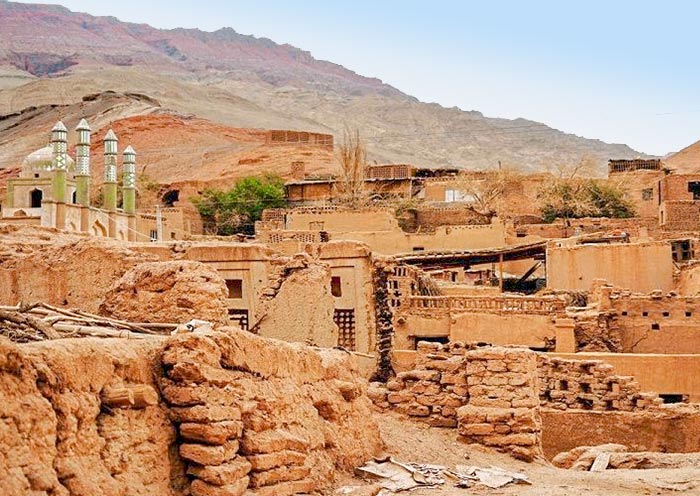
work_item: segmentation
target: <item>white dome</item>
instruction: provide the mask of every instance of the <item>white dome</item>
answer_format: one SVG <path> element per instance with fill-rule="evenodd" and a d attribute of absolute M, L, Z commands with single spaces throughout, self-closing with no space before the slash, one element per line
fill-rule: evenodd
<path fill-rule="evenodd" d="M 22 172 L 37 172 L 50 170 L 52 163 L 52 148 L 50 145 L 37 150 L 28 155 L 22 162 Z M 68 154 L 67 159 L 68 170 L 72 171 L 75 167 L 73 159 Z"/>

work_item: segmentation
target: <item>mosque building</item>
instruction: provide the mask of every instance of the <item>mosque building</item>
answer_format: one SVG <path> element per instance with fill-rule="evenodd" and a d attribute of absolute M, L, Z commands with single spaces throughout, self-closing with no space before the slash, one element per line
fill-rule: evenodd
<path fill-rule="evenodd" d="M 8 181 L 6 196 L 0 211 L 0 223 L 31 224 L 129 241 L 155 241 L 182 239 L 201 230 L 198 222 L 192 222 L 191 217 L 183 208 L 145 209 L 137 212 L 136 152 L 130 145 L 122 150 L 121 207 L 118 202 L 119 197 L 118 165 L 119 159 L 118 138 L 111 128 L 104 137 L 104 173 L 101 205 L 91 205 L 90 190 L 90 148 L 91 130 L 87 121 L 83 118 L 76 127 L 78 137 L 74 160 L 68 153 L 68 131 L 60 120 L 51 130 L 51 144 L 28 155 L 23 162 L 19 176 Z"/>

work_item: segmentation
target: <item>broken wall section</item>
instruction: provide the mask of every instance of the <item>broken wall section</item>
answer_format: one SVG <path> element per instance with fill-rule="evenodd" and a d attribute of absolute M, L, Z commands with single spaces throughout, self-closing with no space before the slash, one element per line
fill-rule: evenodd
<path fill-rule="evenodd" d="M 170 448 L 176 438 L 164 405 L 158 400 L 156 374 L 161 339 L 132 340 L 84 338 L 54 340 L 41 343 L 15 345 L 0 337 L 0 491 L 5 496 L 24 496 L 28 494 L 65 496 L 161 495 L 180 494 L 185 475 L 176 455 L 172 456 Z M 139 401 L 132 404 L 128 399 L 130 391 L 138 391 Z"/>
<path fill-rule="evenodd" d="M 76 307 L 95 314 L 108 288 L 129 269 L 137 264 L 154 260 L 153 256 L 128 249 L 123 243 L 115 240 L 85 236 L 78 233 L 68 233 L 48 228 L 2 225 L 0 229 L 0 288 L 0 304 L 7 305 L 39 301 L 55 305 Z"/>
<path fill-rule="evenodd" d="M 614 367 L 600 360 L 570 360 L 541 354 L 537 356 L 539 380 L 539 392 L 540 404 L 544 407 L 560 410 L 630 411 L 651 410 L 658 408 L 664 401 L 655 393 L 642 392 L 639 384 L 633 377 L 614 374 Z"/>
<path fill-rule="evenodd" d="M 370 403 L 365 394 L 363 382 L 353 362 L 344 352 L 325 350 L 318 352 L 302 346 L 263 339 L 247 333 L 232 330 L 225 333 L 179 335 L 169 340 L 162 357 L 165 374 L 161 384 L 162 393 L 171 406 L 171 415 L 179 430 L 181 457 L 188 461 L 188 473 L 192 478 L 190 490 L 194 495 L 214 494 L 241 495 L 248 489 L 258 496 L 281 496 L 318 490 L 332 480 L 335 470 L 350 470 L 375 454 L 381 447 L 377 426 L 372 419 Z"/>
<path fill-rule="evenodd" d="M 184 323 L 194 318 L 222 325 L 228 323 L 226 300 L 227 292 L 225 282 L 216 271 L 200 262 L 190 261 L 165 261 L 139 264 L 127 271 L 106 293 L 99 307 L 100 314 L 119 319 L 135 322 L 163 322 Z"/>
<path fill-rule="evenodd" d="M 492 347 L 478 348 L 457 343 L 444 345 L 420 342 L 417 350 L 415 369 L 397 374 L 396 378 L 388 382 L 386 389 L 374 387 L 370 393 L 376 404 L 382 408 L 394 410 L 434 426 L 456 427 L 465 440 L 486 445 L 526 460 L 531 460 L 542 455 L 536 353 L 525 349 Z"/>
<path fill-rule="evenodd" d="M 478 347 L 457 342 L 444 345 L 419 342 L 413 369 L 400 372 L 383 387 L 375 385 L 370 390 L 370 396 L 378 407 L 395 411 L 432 426 L 457 427 L 464 439 L 496 448 L 527 460 L 541 456 L 542 430 L 541 409 L 552 409 L 557 411 L 615 413 L 635 412 L 656 413 L 663 402 L 656 393 L 644 393 L 634 378 L 615 374 L 614 368 L 600 360 L 577 360 L 565 359 L 514 347 Z"/>

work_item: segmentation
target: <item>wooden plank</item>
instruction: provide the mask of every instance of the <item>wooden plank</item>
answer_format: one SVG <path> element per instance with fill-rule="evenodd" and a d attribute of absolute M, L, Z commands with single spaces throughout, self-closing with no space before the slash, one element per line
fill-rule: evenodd
<path fill-rule="evenodd" d="M 611 456 L 611 452 L 602 452 L 597 455 L 590 469 L 591 472 L 598 472 L 606 470 L 610 461 Z"/>

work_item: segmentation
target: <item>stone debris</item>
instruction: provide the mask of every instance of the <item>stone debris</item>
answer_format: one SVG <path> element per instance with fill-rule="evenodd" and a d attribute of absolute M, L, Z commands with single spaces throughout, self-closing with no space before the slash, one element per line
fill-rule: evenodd
<path fill-rule="evenodd" d="M 382 460 L 372 460 L 355 470 L 361 476 L 369 477 L 378 481 L 377 485 L 383 489 L 393 493 L 412 490 L 421 487 L 438 487 L 446 484 L 448 478 L 452 480 L 456 488 L 469 488 L 476 484 L 483 485 L 492 489 L 497 489 L 510 484 L 532 484 L 524 474 L 505 470 L 496 466 L 484 467 L 457 465 L 454 470 L 448 470 L 445 466 L 436 465 L 399 462 L 390 457 Z M 342 493 L 338 494 L 355 494 L 351 492 Z"/>
<path fill-rule="evenodd" d="M 497 489 L 505 486 L 509 484 L 531 484 L 527 477 L 521 473 L 510 471 L 494 466 L 487 468 L 482 468 L 475 466 L 466 466 L 458 465 L 452 474 L 458 478 L 457 487 L 471 487 L 471 483 L 477 483 L 488 487 L 492 489 Z"/>
<path fill-rule="evenodd" d="M 580 446 L 569 451 L 560 453 L 552 459 L 552 464 L 556 467 L 580 471 L 589 471 L 593 472 L 605 470 L 624 469 L 650 469 L 696 467 L 700 467 L 700 453 L 631 452 L 627 446 L 616 444 L 606 444 L 597 446 Z"/>

